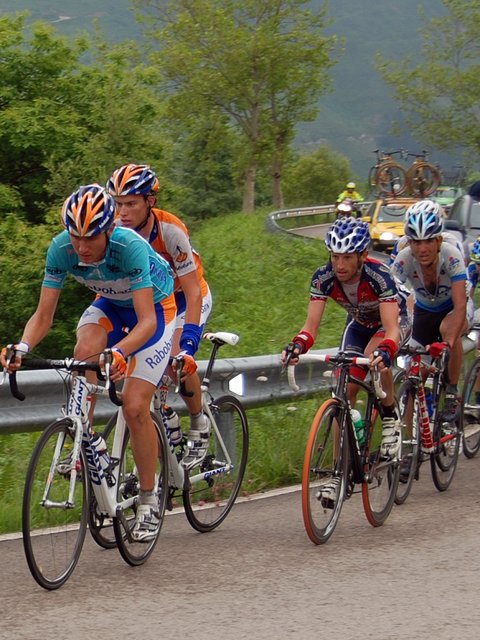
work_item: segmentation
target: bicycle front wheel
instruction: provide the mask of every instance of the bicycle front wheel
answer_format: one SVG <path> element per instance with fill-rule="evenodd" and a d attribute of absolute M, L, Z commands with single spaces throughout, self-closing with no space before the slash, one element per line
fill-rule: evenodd
<path fill-rule="evenodd" d="M 130 505 L 123 508 L 119 506 L 117 511 L 118 515 L 113 520 L 113 525 L 117 546 L 123 559 L 132 566 L 138 566 L 144 563 L 151 555 L 157 542 L 164 519 L 168 492 L 168 482 L 166 445 L 163 434 L 163 429 L 160 425 L 156 416 L 152 414 L 152 418 L 157 438 L 156 488 L 158 499 L 158 517 L 160 521 L 160 527 L 155 537 L 148 541 L 136 541 L 132 535 L 132 531 L 135 523 L 140 485 L 137 468 L 133 456 L 129 431 L 126 428 L 119 467 L 117 502 L 128 501 Z"/>
<path fill-rule="evenodd" d="M 70 461 L 75 431 L 75 427 L 69 419 L 63 419 L 49 425 L 40 436 L 29 463 L 23 497 L 22 517 L 23 545 L 28 565 L 34 579 L 45 589 L 52 590 L 59 588 L 66 582 L 72 573 L 79 559 L 86 533 L 87 519 L 88 484 L 85 460 L 82 453 L 77 463 L 73 463 L 70 471 L 64 461 Z"/>
<path fill-rule="evenodd" d="M 445 491 L 450 485 L 453 479 L 458 461 L 461 433 L 459 426 L 459 420 L 452 422 L 446 422 L 441 419 L 441 414 L 444 407 L 445 399 L 445 390 L 441 389 L 437 403 L 438 408 L 433 431 L 433 438 L 435 450 L 430 456 L 432 478 L 435 486 L 440 491 Z"/>
<path fill-rule="evenodd" d="M 330 538 L 336 526 L 341 512 L 346 488 L 348 456 L 345 432 L 345 415 L 338 401 L 334 399 L 329 399 L 322 404 L 318 410 L 312 423 L 306 447 L 303 466 L 302 481 L 302 509 L 304 524 L 308 536 L 314 544 L 323 544 Z"/>
<path fill-rule="evenodd" d="M 393 508 L 399 480 L 401 449 L 396 457 L 385 457 L 380 454 L 380 447 L 382 440 L 382 421 L 378 411 L 374 408 L 370 420 L 372 424 L 366 429 L 367 435 L 367 440 L 365 453 L 364 480 L 362 484 L 362 497 L 365 514 L 370 524 L 375 527 L 381 526 L 385 521 Z"/>
<path fill-rule="evenodd" d="M 193 528 L 202 533 L 215 529 L 226 517 L 232 508 L 240 490 L 244 475 L 248 457 L 249 437 L 247 417 L 242 404 L 233 396 L 226 395 L 210 402 L 209 407 L 215 423 L 211 428 L 208 452 L 202 463 L 192 469 L 189 476 L 190 488 L 182 493 L 186 517 Z"/>
<path fill-rule="evenodd" d="M 462 403 L 460 421 L 463 443 L 463 453 L 468 458 L 473 458 L 478 452 L 480 448 L 480 404 L 476 401 L 480 394 L 480 358 L 477 357 L 472 364 L 466 376 L 462 396 Z"/>
<path fill-rule="evenodd" d="M 406 380 L 400 387 L 397 392 L 397 400 L 399 408 L 402 432 L 402 448 L 400 460 L 400 464 L 399 481 L 395 497 L 395 503 L 399 505 L 404 503 L 410 493 L 415 478 L 417 473 L 419 454 L 419 432 L 420 410 L 418 397 L 415 387 Z"/>

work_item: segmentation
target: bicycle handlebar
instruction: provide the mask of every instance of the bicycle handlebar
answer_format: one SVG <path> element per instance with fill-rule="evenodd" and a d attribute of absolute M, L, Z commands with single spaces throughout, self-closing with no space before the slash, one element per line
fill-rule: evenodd
<path fill-rule="evenodd" d="M 52 369 L 53 370 L 65 370 L 70 373 L 83 373 L 87 371 L 95 372 L 101 378 L 106 379 L 107 383 L 105 387 L 108 391 L 109 397 L 112 403 L 121 407 L 123 403 L 116 390 L 115 383 L 110 380 L 108 371 L 105 378 L 98 362 L 75 360 L 74 358 L 56 359 L 42 359 L 36 358 L 26 360 L 25 363 L 29 369 L 34 370 Z M 8 374 L 10 390 L 13 397 L 23 402 L 26 397 L 24 393 L 19 390 L 16 375 L 18 371 L 9 372 L 4 368 L 4 376 Z"/>
<path fill-rule="evenodd" d="M 299 363 L 327 362 L 331 364 L 336 364 L 348 366 L 354 364 L 360 366 L 370 366 L 370 358 L 362 356 L 351 356 L 344 354 L 331 355 L 325 354 L 304 354 L 299 356 Z M 380 376 L 380 372 L 376 366 L 371 371 L 372 383 L 376 397 L 379 399 L 385 398 L 386 394 L 381 385 Z M 288 365 L 287 370 L 287 374 L 289 385 L 296 393 L 301 388 L 296 384 L 295 377 L 295 365 Z"/>

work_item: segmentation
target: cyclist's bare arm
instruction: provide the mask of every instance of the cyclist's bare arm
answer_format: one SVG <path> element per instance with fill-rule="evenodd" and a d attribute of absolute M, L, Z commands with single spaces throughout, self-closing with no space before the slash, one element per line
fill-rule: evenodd
<path fill-rule="evenodd" d="M 385 331 L 385 336 L 377 340 L 379 343 L 385 340 L 392 340 L 397 346 L 400 341 L 399 314 L 399 308 L 397 303 L 393 302 L 381 302 L 379 305 L 379 311 L 382 324 Z M 371 366 L 378 366 L 379 370 L 381 371 L 386 368 L 381 357 L 372 358 Z M 376 345 L 374 345 L 374 350 Z"/>
<path fill-rule="evenodd" d="M 467 299 L 464 279 L 451 284 L 451 296 L 454 307 L 451 313 L 449 314 L 447 322 L 442 324 L 445 328 L 443 339 L 452 347 L 466 330 L 467 326 L 466 315 Z"/>
<path fill-rule="evenodd" d="M 186 299 L 186 308 L 185 323 L 199 324 L 201 318 L 202 298 L 202 294 L 197 271 L 193 271 L 185 275 L 179 276 L 179 280 Z"/>

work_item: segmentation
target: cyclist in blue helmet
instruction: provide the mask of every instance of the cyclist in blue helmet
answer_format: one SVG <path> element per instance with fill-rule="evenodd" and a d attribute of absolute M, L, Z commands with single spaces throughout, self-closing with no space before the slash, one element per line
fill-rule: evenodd
<path fill-rule="evenodd" d="M 398 453 L 400 442 L 400 423 L 395 410 L 393 380 L 391 369 L 401 338 L 400 315 L 400 301 L 395 283 L 388 268 L 379 261 L 367 256 L 371 240 L 368 224 L 361 220 L 350 217 L 337 219 L 326 234 L 325 243 L 330 253 L 330 259 L 327 264 L 316 270 L 311 280 L 309 305 L 305 322 L 301 330 L 282 351 L 281 360 L 284 364 L 290 357 L 290 364 L 297 364 L 299 355 L 307 352 L 313 345 L 318 333 L 328 299 L 332 299 L 347 311 L 347 321 L 340 344 L 340 351 L 356 355 L 369 355 L 372 366 L 378 365 L 382 375 L 382 385 L 387 395 L 383 401 L 383 437 L 380 450 L 384 456 L 394 457 Z M 368 372 L 362 367 L 352 367 L 354 376 L 363 380 Z M 349 385 L 349 401 L 354 405 L 358 388 L 354 385 Z M 325 489 L 327 495 L 321 497 L 329 497 L 338 487 L 329 485 Z M 402 310 L 406 317 L 406 307 Z"/>
<path fill-rule="evenodd" d="M 446 388 L 445 403 L 441 416 L 445 421 L 454 422 L 459 414 L 458 382 L 462 365 L 463 351 L 461 338 L 467 327 L 467 278 L 464 258 L 459 249 L 447 242 L 443 242 L 443 220 L 439 205 L 431 200 L 420 200 L 412 205 L 407 211 L 405 225 L 405 235 L 408 239 L 408 244 L 399 252 L 391 266 L 395 278 L 410 287 L 416 297 L 413 311 L 412 342 L 429 348 L 431 355 L 439 355 L 445 346 L 451 349 L 448 368 L 449 383 Z"/>

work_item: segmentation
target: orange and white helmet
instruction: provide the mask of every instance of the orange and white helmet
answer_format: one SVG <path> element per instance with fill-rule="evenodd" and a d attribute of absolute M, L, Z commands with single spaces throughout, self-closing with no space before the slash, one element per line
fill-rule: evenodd
<path fill-rule="evenodd" d="M 155 194 L 159 188 L 159 182 L 157 176 L 148 165 L 127 164 L 115 170 L 110 178 L 107 182 L 106 189 L 113 196 L 141 195 L 145 196 Z"/>
<path fill-rule="evenodd" d="M 115 206 L 115 201 L 106 191 L 103 187 L 98 184 L 82 185 L 64 201 L 62 212 L 62 219 L 65 226 L 70 234 L 80 237 L 90 237 L 108 231 L 114 220 Z"/>

